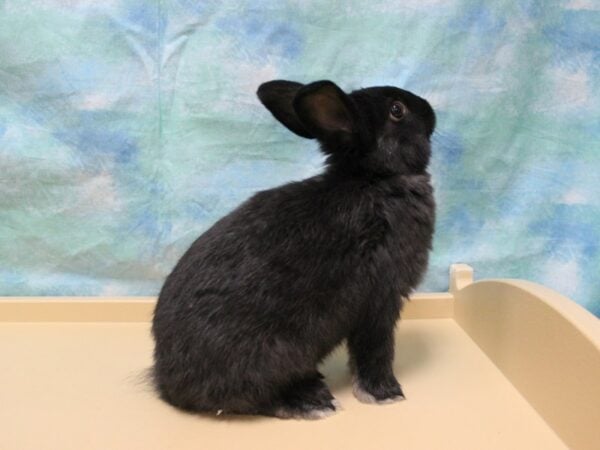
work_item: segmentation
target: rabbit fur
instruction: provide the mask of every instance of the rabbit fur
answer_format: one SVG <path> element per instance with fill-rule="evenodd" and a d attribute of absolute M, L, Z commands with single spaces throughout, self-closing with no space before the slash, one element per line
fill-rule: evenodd
<path fill-rule="evenodd" d="M 427 168 L 430 156 L 430 138 L 435 126 L 435 114 L 426 100 L 396 87 L 373 87 L 346 93 L 330 80 L 306 84 L 277 80 L 262 84 L 256 92 L 261 102 L 287 129 L 304 138 L 317 139 L 327 159 L 323 174 L 257 193 L 201 235 L 177 263 L 162 287 L 153 317 L 152 331 L 155 342 L 153 380 L 162 399 L 184 411 L 311 418 L 323 417 L 336 410 L 337 405 L 316 366 L 341 342 L 347 342 L 356 395 L 361 401 L 387 402 L 404 398 L 393 372 L 394 330 L 404 300 L 419 283 L 426 270 L 434 230 L 435 204 Z"/>

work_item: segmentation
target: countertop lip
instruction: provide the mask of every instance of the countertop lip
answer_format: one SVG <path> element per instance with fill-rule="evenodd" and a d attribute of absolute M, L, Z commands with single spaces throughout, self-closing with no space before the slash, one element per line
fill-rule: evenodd
<path fill-rule="evenodd" d="M 142 296 L 126 297 L 102 297 L 66 296 L 64 297 L 0 297 L 0 323 L 15 322 L 145 322 L 151 322 L 157 297 Z M 415 293 L 404 304 L 402 320 L 421 319 L 452 318 L 454 298 L 452 294 L 441 292 L 433 293 Z"/>

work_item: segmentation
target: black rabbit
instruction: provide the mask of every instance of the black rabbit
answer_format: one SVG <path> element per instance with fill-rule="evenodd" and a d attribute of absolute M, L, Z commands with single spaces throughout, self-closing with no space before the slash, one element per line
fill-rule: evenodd
<path fill-rule="evenodd" d="M 434 228 L 435 205 L 427 167 L 430 156 L 430 139 L 435 123 L 434 111 L 424 99 L 396 87 L 372 87 L 347 94 L 329 80 L 307 84 L 278 80 L 260 85 L 257 94 L 263 104 L 285 127 L 305 138 L 316 138 L 327 157 L 324 174 L 258 193 L 216 223 L 195 241 L 165 281 L 155 310 L 152 329 L 155 341 L 153 377 L 161 397 L 173 406 L 189 411 L 234 414 L 256 414 L 283 417 L 319 418 L 334 412 L 337 405 L 316 366 L 342 341 L 347 340 L 355 394 L 363 402 L 386 402 L 405 398 L 393 373 L 394 329 L 405 297 L 416 287 L 425 272 Z"/>

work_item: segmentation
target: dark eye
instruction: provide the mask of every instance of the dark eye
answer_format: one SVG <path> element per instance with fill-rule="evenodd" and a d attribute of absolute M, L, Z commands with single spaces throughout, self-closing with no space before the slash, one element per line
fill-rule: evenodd
<path fill-rule="evenodd" d="M 392 120 L 397 122 L 403 119 L 407 112 L 407 110 L 406 106 L 402 103 L 398 101 L 396 101 L 392 103 L 390 110 L 390 117 Z"/>

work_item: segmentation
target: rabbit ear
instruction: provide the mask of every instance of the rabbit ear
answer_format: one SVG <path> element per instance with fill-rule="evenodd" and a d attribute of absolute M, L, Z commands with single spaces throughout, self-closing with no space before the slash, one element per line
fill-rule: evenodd
<path fill-rule="evenodd" d="M 281 80 L 274 80 L 260 85 L 257 92 L 257 96 L 263 104 L 273 115 L 278 120 L 291 131 L 302 137 L 313 139 L 315 136 L 310 133 L 299 119 L 293 106 L 294 100 L 298 92 L 304 85 L 296 82 Z"/>
<path fill-rule="evenodd" d="M 301 122 L 311 134 L 320 139 L 327 139 L 338 133 L 343 133 L 347 137 L 356 131 L 356 115 L 353 104 L 348 95 L 341 90 L 337 85 L 330 81 L 318 81 L 307 85 L 299 90 L 294 101 L 294 108 Z"/>

